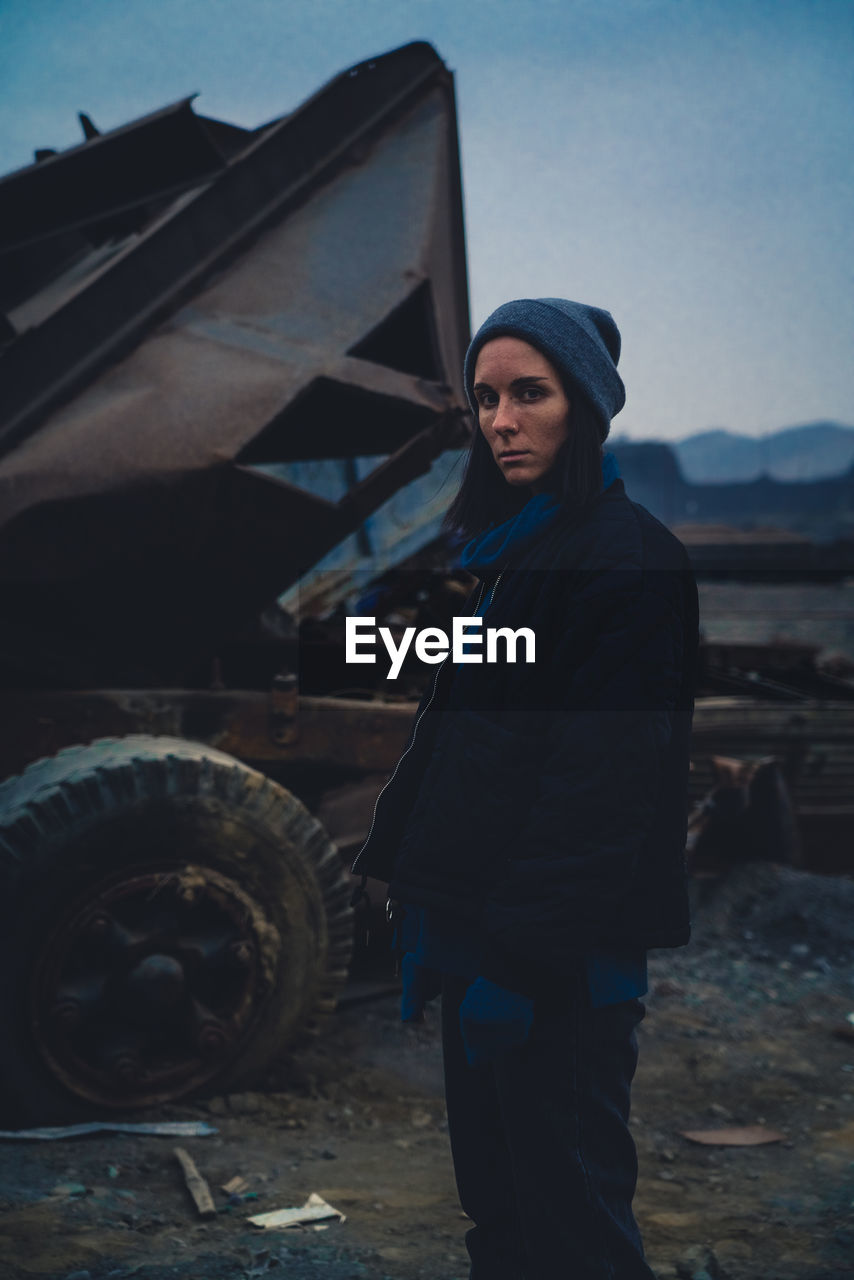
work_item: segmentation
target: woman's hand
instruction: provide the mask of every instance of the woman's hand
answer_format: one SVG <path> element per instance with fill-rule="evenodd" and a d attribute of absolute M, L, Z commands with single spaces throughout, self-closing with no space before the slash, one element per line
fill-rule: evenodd
<path fill-rule="evenodd" d="M 533 1001 L 527 996 L 510 990 L 482 977 L 478 977 L 469 987 L 460 1006 L 460 1024 L 468 1065 L 476 1067 L 486 1065 L 507 1049 L 523 1044 L 527 1038 L 533 1022 L 534 1008 Z"/>

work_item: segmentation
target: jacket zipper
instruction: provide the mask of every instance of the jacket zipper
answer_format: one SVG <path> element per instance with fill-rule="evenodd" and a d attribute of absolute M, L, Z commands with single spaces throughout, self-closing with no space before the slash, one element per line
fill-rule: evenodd
<path fill-rule="evenodd" d="M 351 874 L 357 874 L 356 867 L 359 859 L 370 841 L 375 824 L 378 807 L 380 801 L 387 788 L 391 785 L 403 761 L 409 753 L 414 745 L 419 725 L 432 703 L 437 689 L 439 676 L 448 658 L 448 654 L 436 670 L 429 699 L 418 716 L 413 729 L 410 743 L 399 759 L 391 775 L 378 794 L 374 806 L 371 825 L 367 836 L 362 846 L 356 856 L 351 867 Z M 491 592 L 489 601 L 486 607 L 489 608 L 493 602 L 496 590 L 503 574 L 503 570 L 496 579 Z M 475 610 L 477 615 L 487 584 L 482 583 Z"/>

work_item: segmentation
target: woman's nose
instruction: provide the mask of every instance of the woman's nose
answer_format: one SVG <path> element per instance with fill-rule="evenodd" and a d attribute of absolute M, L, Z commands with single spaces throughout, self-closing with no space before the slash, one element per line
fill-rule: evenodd
<path fill-rule="evenodd" d="M 511 433 L 515 432 L 517 428 L 511 409 L 511 405 L 500 399 L 492 424 L 493 429 L 496 434 Z"/>

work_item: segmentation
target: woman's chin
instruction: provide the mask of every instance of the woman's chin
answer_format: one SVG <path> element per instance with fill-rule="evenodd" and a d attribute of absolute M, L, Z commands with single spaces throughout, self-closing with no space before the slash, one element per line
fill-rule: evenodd
<path fill-rule="evenodd" d="M 529 487 L 536 483 L 539 478 L 539 474 L 536 470 L 522 466 L 515 467 L 509 467 L 504 470 L 504 477 L 507 483 L 515 487 Z"/>

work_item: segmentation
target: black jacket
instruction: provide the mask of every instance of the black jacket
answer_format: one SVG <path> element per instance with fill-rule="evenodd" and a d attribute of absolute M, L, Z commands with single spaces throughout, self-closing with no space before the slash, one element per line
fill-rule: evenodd
<path fill-rule="evenodd" d="M 697 591 L 686 553 L 677 539 L 645 509 L 627 498 L 621 479 L 613 482 L 580 521 L 564 514 L 500 577 L 483 626 L 531 627 L 536 635 L 536 663 L 442 666 L 419 708 L 406 750 L 376 805 L 373 827 L 352 869 L 390 882 L 389 896 L 416 904 L 433 905 L 479 923 L 484 949 L 483 973 L 508 985 L 535 986 L 546 976 L 571 974 L 580 954 L 594 946 L 618 944 L 670 947 L 688 942 L 689 922 L 685 860 L 689 750 L 698 643 Z"/>

